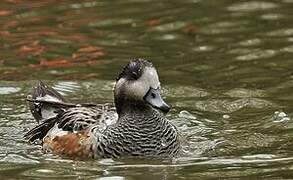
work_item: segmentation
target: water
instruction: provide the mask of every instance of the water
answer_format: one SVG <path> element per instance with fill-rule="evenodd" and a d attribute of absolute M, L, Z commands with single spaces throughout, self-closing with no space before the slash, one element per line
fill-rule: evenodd
<path fill-rule="evenodd" d="M 0 2 L 0 163 L 0 179 L 7 179 L 110 179 L 163 179 L 246 178 L 250 179 L 263 178 L 291 179 L 293 175 L 292 167 L 293 129 L 292 114 L 293 99 L 292 88 L 293 84 L 292 61 L 293 49 L 292 0 L 241 1 L 225 0 L 186 0 L 178 2 L 156 1 L 136 1 L 130 0 L 117 2 L 103 1 L 86 1 L 80 2 L 47 0 L 38 2 L 27 2 L 19 0 L 5 0 Z M 111 103 L 113 83 L 122 66 L 134 57 L 145 57 L 153 61 L 158 69 L 162 84 L 164 99 L 173 107 L 168 117 L 178 127 L 184 138 L 184 156 L 171 160 L 123 159 L 116 160 L 104 159 L 93 161 L 74 161 L 43 153 L 38 145 L 26 143 L 22 135 L 35 125 L 24 100 L 27 94 L 40 78 L 45 80 L 73 102 L 82 102 Z"/>

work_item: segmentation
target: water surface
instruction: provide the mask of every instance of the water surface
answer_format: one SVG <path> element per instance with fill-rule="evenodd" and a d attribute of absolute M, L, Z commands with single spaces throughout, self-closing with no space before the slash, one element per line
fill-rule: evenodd
<path fill-rule="evenodd" d="M 293 49 L 292 0 L 243 1 L 223 0 L 186 0 L 178 2 L 156 1 L 84 1 L 80 2 L 47 0 L 38 2 L 27 2 L 20 0 L 4 0 L 0 4 L 0 177 L 16 179 L 38 179 L 42 178 L 61 179 L 198 179 L 211 178 L 292 178 L 293 122 L 292 124 L 293 86 Z M 152 61 L 158 69 L 162 84 L 164 98 L 173 107 L 168 117 L 177 126 L 185 139 L 183 156 L 172 160 L 122 159 L 117 160 L 105 159 L 94 161 L 75 161 L 44 153 L 37 144 L 28 144 L 22 135 L 36 124 L 28 110 L 24 99 L 37 79 L 43 79 L 73 102 L 111 103 L 113 83 L 122 66 L 135 57 L 144 57 Z"/>

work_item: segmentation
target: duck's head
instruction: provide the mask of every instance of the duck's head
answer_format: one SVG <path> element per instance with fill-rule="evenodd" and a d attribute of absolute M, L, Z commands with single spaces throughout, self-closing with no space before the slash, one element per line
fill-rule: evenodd
<path fill-rule="evenodd" d="M 136 59 L 131 61 L 127 64 L 119 75 L 116 82 L 114 93 L 115 103 L 117 110 L 118 114 L 125 108 L 134 108 L 134 106 L 141 107 L 150 107 L 161 110 L 166 113 L 170 110 L 170 106 L 165 103 L 161 97 L 160 92 L 160 84 L 158 75 L 156 70 L 153 65 L 149 61 L 142 59 Z"/>

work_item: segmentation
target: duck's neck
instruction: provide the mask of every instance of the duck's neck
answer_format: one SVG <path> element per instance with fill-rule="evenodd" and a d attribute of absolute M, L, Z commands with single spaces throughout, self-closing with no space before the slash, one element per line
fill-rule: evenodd
<path fill-rule="evenodd" d="M 120 120 L 127 119 L 129 119 L 126 121 L 133 121 L 131 122 L 138 121 L 143 121 L 141 120 L 147 121 L 151 121 L 155 118 L 160 116 L 160 113 L 149 105 L 143 102 L 137 101 L 130 101 L 124 102 L 122 102 L 116 103 L 116 107 L 118 115 Z"/>
<path fill-rule="evenodd" d="M 148 115 L 146 114 L 152 113 L 153 109 L 148 105 L 144 103 L 140 102 L 133 101 L 129 102 L 123 103 L 116 107 L 118 115 L 131 114 L 143 114 Z"/>

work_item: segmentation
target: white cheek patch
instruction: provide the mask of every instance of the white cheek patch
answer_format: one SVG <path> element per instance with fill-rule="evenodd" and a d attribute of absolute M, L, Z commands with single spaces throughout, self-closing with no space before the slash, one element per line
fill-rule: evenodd
<path fill-rule="evenodd" d="M 132 81 L 134 82 L 129 82 L 126 89 L 127 89 L 126 94 L 131 97 L 137 99 L 142 99 L 147 92 L 149 88 L 149 86 L 145 83 L 144 83 L 141 81 Z"/>
<path fill-rule="evenodd" d="M 128 94 L 138 99 L 142 99 L 147 93 L 150 88 L 152 88 L 156 89 L 160 87 L 160 83 L 159 80 L 158 75 L 155 69 L 151 67 L 146 67 L 143 73 L 140 78 L 135 81 L 127 83 L 129 84 L 128 89 L 130 94 Z"/>
<path fill-rule="evenodd" d="M 125 96 L 140 100 L 144 97 L 150 88 L 156 89 L 160 87 L 160 83 L 159 80 L 158 75 L 155 69 L 151 67 L 146 67 L 143 73 L 139 79 L 135 80 L 129 80 L 129 81 L 123 78 L 122 78 L 117 82 L 116 87 L 116 95 L 122 89 L 124 89 Z"/>
<path fill-rule="evenodd" d="M 156 89 L 160 87 L 159 77 L 158 76 L 157 71 L 153 68 L 147 67 L 144 72 L 140 79 L 138 80 L 141 80 L 145 82 L 148 82 L 149 87 Z"/>

